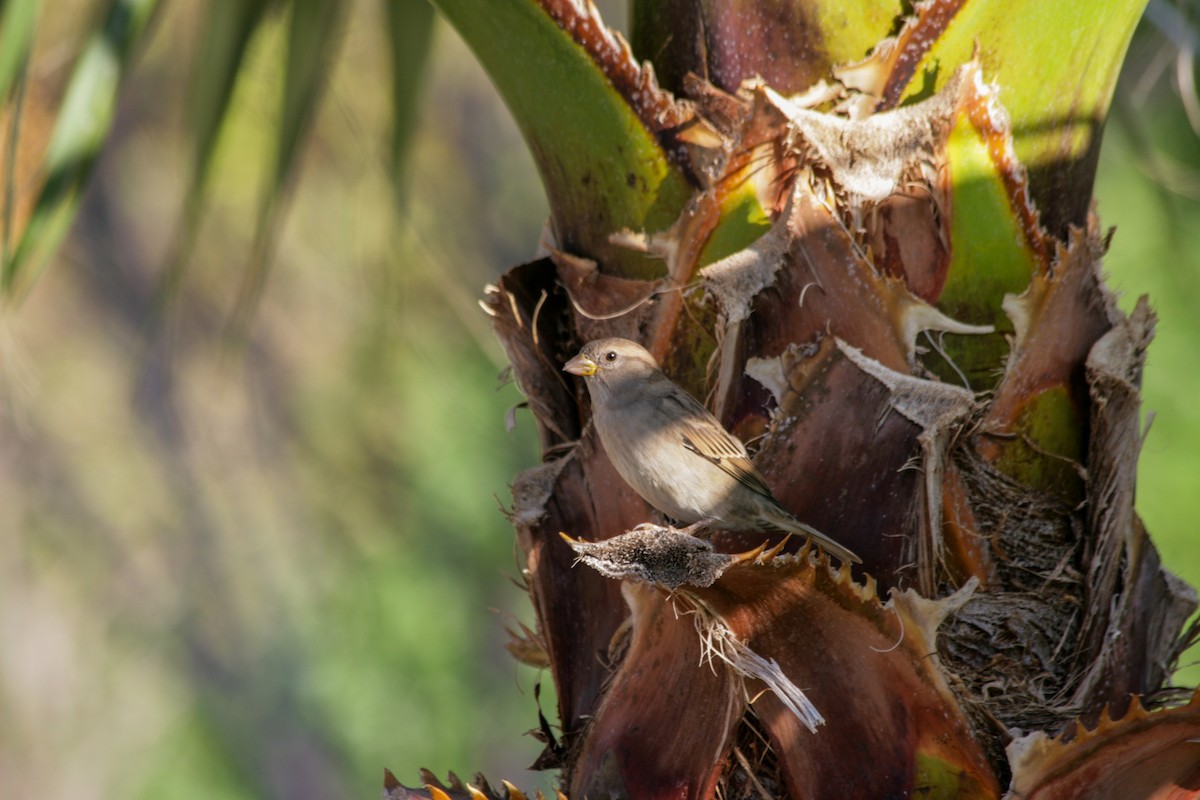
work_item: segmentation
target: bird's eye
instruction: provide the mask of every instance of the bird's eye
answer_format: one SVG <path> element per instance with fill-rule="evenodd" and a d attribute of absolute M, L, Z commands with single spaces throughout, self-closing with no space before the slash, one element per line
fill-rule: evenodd
<path fill-rule="evenodd" d="M 614 351 L 610 351 L 605 354 L 605 359 L 611 363 L 617 359 L 617 353 Z"/>

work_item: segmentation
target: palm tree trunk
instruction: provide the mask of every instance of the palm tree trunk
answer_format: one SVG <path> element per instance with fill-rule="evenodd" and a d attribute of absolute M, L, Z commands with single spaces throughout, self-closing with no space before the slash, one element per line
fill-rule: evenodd
<path fill-rule="evenodd" d="M 496 80 L 532 144 L 553 209 L 542 258 L 511 269 L 484 300 L 540 431 L 546 463 L 516 478 L 512 516 L 539 625 L 520 649 L 551 665 L 561 728 L 538 763 L 560 769 L 571 797 L 1000 797 L 1150 797 L 1163 786 L 1193 797 L 1200 771 L 1186 741 L 1200 728 L 1200 703 L 1147 713 L 1178 697 L 1163 691 L 1175 659 L 1195 632 L 1182 633 L 1196 594 L 1165 570 L 1133 509 L 1141 374 L 1155 319 L 1145 300 L 1126 318 L 1099 277 L 1107 241 L 1089 203 L 1105 110 L 1141 4 L 1060 8 L 1052 20 L 998 3 L 920 3 L 910 19 L 886 3 L 633 2 L 633 54 L 587 4 L 526 0 L 483 12 L 464 0 L 437 0 Z M 720 530 L 708 546 L 672 529 L 624 533 L 658 516 L 616 474 L 594 432 L 584 387 L 560 369 L 584 342 L 604 336 L 635 338 L 745 442 L 784 506 L 864 557 L 862 567 L 837 569 L 794 539 L 763 553 L 764 534 Z M 1069 19 L 1092 60 L 1031 45 L 1060 36 Z M 595 101 L 539 110 L 538 100 L 573 91 Z M 521 64 L 500 44 L 508 37 L 530 43 Z M 1077 719 L 1095 732 L 1075 736 Z"/>

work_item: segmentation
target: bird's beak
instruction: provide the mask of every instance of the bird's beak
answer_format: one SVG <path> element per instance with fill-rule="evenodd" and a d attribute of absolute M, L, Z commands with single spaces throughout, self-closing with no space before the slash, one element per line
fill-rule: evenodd
<path fill-rule="evenodd" d="M 581 354 L 569 360 L 563 367 L 564 371 L 568 372 L 575 375 L 586 377 L 594 375 L 596 373 L 598 366 L 595 362 Z"/>

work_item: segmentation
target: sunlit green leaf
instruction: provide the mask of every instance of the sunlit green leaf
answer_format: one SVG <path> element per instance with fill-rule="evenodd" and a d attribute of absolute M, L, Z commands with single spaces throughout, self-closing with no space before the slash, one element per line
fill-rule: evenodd
<path fill-rule="evenodd" d="M 901 0 L 822 0 L 814 3 L 816 18 L 830 62 L 835 66 L 865 57 L 880 40 L 892 31 L 907 4 Z"/>
<path fill-rule="evenodd" d="M 193 173 L 186 200 L 181 234 L 169 263 L 160 296 L 168 301 L 175 293 L 192 249 L 199 224 L 213 154 L 249 44 L 273 0 L 214 0 L 207 8 L 204 31 L 194 67 L 189 105 L 189 129 L 193 137 Z"/>
<path fill-rule="evenodd" d="M 1043 214 L 1042 224 L 1052 233 L 1063 236 L 1067 224 L 1081 224 L 1087 211 L 1104 122 L 1125 52 L 1147 0 L 1072 0 L 1052 4 L 1035 0 L 967 0 L 950 12 L 944 25 L 935 21 L 928 26 L 928 39 L 910 52 L 920 59 L 912 73 L 898 87 L 901 99 L 922 96 L 941 87 L 958 66 L 970 60 L 977 47 L 985 79 L 999 87 L 999 99 L 1012 118 L 1016 156 L 1030 171 L 1032 193 Z M 935 7 L 952 5 L 937 1 Z"/>
<path fill-rule="evenodd" d="M 744 182 L 734 190 L 723 195 L 721 199 L 720 220 L 705 243 L 698 262 L 700 266 L 707 265 L 749 246 L 770 228 L 771 220 L 751 182 Z"/>
<path fill-rule="evenodd" d="M 403 182 L 408 144 L 417 122 L 417 106 L 424 69 L 430 49 L 434 16 L 433 6 L 423 0 L 415 2 L 387 2 L 386 6 L 392 73 L 392 95 L 393 117 L 391 160 L 394 180 L 399 190 Z"/>
<path fill-rule="evenodd" d="M 235 338 L 241 336 L 259 301 L 273 254 L 283 197 L 293 173 L 296 154 L 308 131 L 331 69 L 332 56 L 340 40 L 347 4 L 334 0 L 293 0 L 289 27 L 283 99 L 274 167 L 260 207 L 253 251 L 245 273 L 231 321 L 231 333 Z"/>
<path fill-rule="evenodd" d="M 7 129 L 0 134 L 0 141 L 5 142 L 4 150 L 0 154 L 0 236 L 0 266 L 9 261 L 14 233 L 17 201 L 15 188 L 17 183 L 19 141 L 22 127 L 25 97 L 25 84 L 19 81 L 23 77 L 40 7 L 38 0 L 12 0 L 0 3 L 0 103 L 5 109 L 5 114 L 0 115 Z"/>
<path fill-rule="evenodd" d="M 6 0 L 0 3 L 0 102 L 7 98 L 12 82 L 21 69 L 31 47 L 40 9 L 40 0 Z"/>
<path fill-rule="evenodd" d="M 220 128 L 228 110 L 236 81 L 241 69 L 249 43 L 262 22 L 265 13 L 272 4 L 272 0 L 214 0 L 207 5 L 204 31 L 194 67 L 188 106 L 191 135 L 195 138 L 194 171 L 192 193 L 202 192 Z"/>
<path fill-rule="evenodd" d="M 997 333 L 971 336 L 947 335 L 943 341 L 945 355 L 977 390 L 994 384 L 1010 348 L 1004 338 L 1012 326 L 1000 305 L 1005 295 L 1021 293 L 1041 265 L 1040 255 L 1031 247 L 1018 209 L 1014 208 L 1005 173 L 993 158 L 988 139 L 1004 133 L 979 129 L 965 108 L 955 118 L 946 147 L 951 214 L 949 219 L 951 255 L 946 281 L 937 305 L 953 318 L 975 324 L 996 325 Z M 924 360 L 946 380 L 958 380 L 954 370 L 940 354 L 932 354 Z"/>
<path fill-rule="evenodd" d="M 274 190 L 279 191 L 289 178 L 299 143 L 304 139 L 332 68 L 336 47 L 340 43 L 343 24 L 349 5 L 338 0 L 292 0 L 280 134 L 274 173 Z"/>
<path fill-rule="evenodd" d="M 77 210 L 79 193 L 108 134 L 114 116 L 118 90 L 136 49 L 158 4 L 157 0 L 112 0 L 103 25 L 91 34 L 75 66 L 45 158 L 44 167 L 47 177 L 28 225 L 11 259 L 3 265 L 0 287 L 10 299 L 19 296 L 31 283 L 36 273 L 59 245 Z"/>
<path fill-rule="evenodd" d="M 552 221 L 561 247 L 599 261 L 604 269 L 641 278 L 661 273 L 661 263 L 610 243 L 609 236 L 620 229 L 663 230 L 673 222 L 692 192 L 684 173 L 669 160 L 661 144 L 590 53 L 556 22 L 535 0 L 513 0 L 484 4 L 467 0 L 434 0 L 439 9 L 474 51 L 510 108 L 533 154 L 550 202 Z M 564 4 L 567 13 L 579 13 L 569 4 Z"/>

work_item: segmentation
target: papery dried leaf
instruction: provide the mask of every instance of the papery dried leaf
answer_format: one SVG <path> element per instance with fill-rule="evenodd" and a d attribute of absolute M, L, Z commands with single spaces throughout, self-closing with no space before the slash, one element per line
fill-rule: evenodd
<path fill-rule="evenodd" d="M 918 439 L 921 449 L 921 471 L 924 481 L 921 529 L 910 559 L 917 569 L 917 586 L 926 596 L 934 596 L 945 577 L 942 567 L 946 561 L 944 537 L 942 489 L 949 446 L 975 408 L 974 394 L 962 387 L 916 378 L 910 375 L 889 370 L 838 339 L 838 349 L 858 367 L 885 385 L 890 393 L 890 404 L 894 410 L 922 429 Z"/>
<path fill-rule="evenodd" d="M 778 270 L 783 266 L 785 258 L 795 236 L 790 230 L 791 202 L 768 231 L 748 247 L 703 268 L 700 272 L 704 287 L 717 299 L 726 325 L 736 325 L 749 317 L 753 300 L 760 292 L 773 284 Z"/>
<path fill-rule="evenodd" d="M 625 583 L 622 591 L 631 611 L 631 639 L 628 649 L 587 729 L 570 782 L 572 797 L 711 798 L 721 771 L 720 758 L 745 703 L 739 679 L 729 671 L 702 665 L 700 640 L 685 606 L 678 605 L 658 590 L 642 584 Z"/>
<path fill-rule="evenodd" d="M 559 530 L 574 530 L 598 538 L 607 530 L 620 531 L 632 526 L 630 507 L 647 516 L 644 503 L 626 489 L 631 505 L 611 501 L 600 507 L 593 505 L 593 487 L 624 485 L 605 459 L 586 458 L 594 444 L 582 445 L 571 456 L 521 473 L 514 485 L 514 521 L 519 543 L 526 556 L 526 577 L 538 622 L 538 632 L 550 657 L 564 736 L 570 737 L 592 711 L 609 671 L 599 656 L 626 615 L 616 584 L 588 570 L 572 570 L 573 555 L 558 537 Z M 572 597 L 571 604 L 559 602 L 560 597 Z M 605 530 L 591 530 L 597 524 L 606 525 Z"/>
<path fill-rule="evenodd" d="M 520 663 L 540 669 L 550 667 L 551 663 L 544 644 L 536 633 L 521 623 L 519 633 L 509 628 L 505 628 L 510 640 L 505 645 L 505 649 Z"/>
<path fill-rule="evenodd" d="M 1027 486 L 1062 495 L 1069 502 L 1078 498 L 1083 488 L 1078 471 L 1086 458 L 1084 439 L 1088 401 L 1083 380 L 1084 361 L 1093 345 L 1117 321 L 1114 298 L 1101 286 L 1098 271 L 1100 242 L 1076 230 L 1070 246 L 1060 248 L 1051 272 L 1036 275 L 1023 296 L 1006 298 L 1005 306 L 1015 329 L 1013 352 L 982 423 L 977 447 L 982 457 Z"/>
<path fill-rule="evenodd" d="M 401 800 L 407 796 L 406 790 L 399 782 L 391 771 L 385 768 L 384 775 L 383 800 Z"/>
<path fill-rule="evenodd" d="M 776 389 L 785 386 L 773 421 L 764 416 L 765 388 L 742 377 L 728 396 L 739 401 L 728 414 L 743 414 L 733 428 L 748 440 L 768 429 L 769 435 L 762 439 L 755 461 L 781 503 L 793 513 L 862 556 L 864 571 L 890 586 L 900 582 L 909 569 L 909 543 L 918 532 L 920 474 L 904 467 L 921 452 L 919 427 L 891 411 L 887 387 L 863 372 L 838 351 L 831 337 L 820 337 L 816 346 L 786 349 L 771 368 Z M 750 535 L 721 532 L 715 539 L 725 549 L 743 551 L 757 543 Z M 756 361 L 754 371 L 761 376 L 769 361 Z M 890 530 L 893 535 L 880 537 L 879 530 Z M 853 404 L 838 400 L 853 396 Z"/>
<path fill-rule="evenodd" d="M 1068 226 L 1084 224 L 1098 157 L 1102 129 L 1123 56 L 1145 4 L 1143 0 L 1107 0 L 1099 5 L 1091 0 L 1073 0 L 1050 5 L 1034 2 L 985 2 L 981 0 L 924 0 L 913 5 L 913 14 L 894 38 L 882 41 L 868 60 L 836 71 L 842 81 L 881 100 L 876 109 L 892 108 L 942 87 L 955 67 L 977 57 L 991 80 L 995 81 L 1019 131 L 1015 152 L 1032 170 L 1033 195 L 1042 209 L 1042 224 L 1056 235 L 1066 237 Z M 1054 59 L 1043 54 L 1053 51 Z"/>
<path fill-rule="evenodd" d="M 579 764 L 586 781 L 572 786 L 576 796 L 627 795 L 632 784 L 648 796 L 704 797 L 713 789 L 713 748 L 732 747 L 730 722 L 745 712 L 757 678 L 765 679 L 775 694 L 758 696 L 753 707 L 769 734 L 793 797 L 846 797 L 884 788 L 900 793 L 954 778 L 955 797 L 998 797 L 998 786 L 980 751 L 971 744 L 968 723 L 930 656 L 937 626 L 971 591 L 939 605 L 906 593 L 885 606 L 875 597 L 873 585 L 855 586 L 845 569 L 835 573 L 807 549 L 797 556 L 760 560 L 747 557 L 730 564 L 711 586 L 681 585 L 673 599 L 639 584 L 625 584 L 624 594 L 632 609 L 630 646 L 587 733 Z M 620 557 L 626 573 L 640 578 L 660 570 L 661 553 L 651 547 L 624 548 Z M 869 768 L 836 757 L 857 747 L 867 747 L 878 756 Z M 904 713 L 898 713 L 890 698 L 905 696 Z M 692 782 L 678 783 L 678 776 L 692 776 Z M 635 746 L 635 742 L 656 742 L 654 747 Z"/>
<path fill-rule="evenodd" d="M 1114 721 L 1105 712 L 1093 730 L 1074 730 L 1073 735 L 1051 740 L 1041 733 L 1035 733 L 1013 742 L 1008 751 L 1013 773 L 1012 796 L 1028 800 L 1184 800 L 1200 796 L 1200 699 L 1198 693 L 1186 707 L 1148 713 L 1135 698 L 1124 716 Z"/>
<path fill-rule="evenodd" d="M 551 259 L 542 259 L 510 269 L 495 287 L 490 287 L 482 305 L 492 319 L 493 328 L 505 349 L 518 387 L 526 398 L 540 432 L 543 451 L 547 453 L 567 442 L 578 438 L 580 426 L 574 407 L 571 388 L 560 370 L 566 356 L 562 351 L 561 328 L 567 313 L 567 300 L 562 290 L 555 285 L 556 269 Z"/>
<path fill-rule="evenodd" d="M 851 207 L 883 200 L 902 187 L 905 176 L 917 174 L 918 164 L 936 157 L 939 143 L 944 140 L 951 115 L 958 102 L 962 80 L 970 80 L 969 70 L 961 70 L 942 92 L 926 101 L 894 111 L 877 114 L 862 120 L 853 120 L 796 106 L 769 87 L 762 89 L 771 103 L 780 109 L 790 121 L 795 139 L 794 145 L 806 154 L 805 162 L 828 169 L 839 194 L 845 194 Z"/>
<path fill-rule="evenodd" d="M 808 732 L 815 734 L 826 721 L 804 692 L 789 679 L 775 659 L 761 656 L 739 639 L 736 633 L 729 628 L 721 618 L 709 615 L 703 605 L 694 609 L 697 617 L 696 628 L 703 645 L 703 660 L 710 665 L 721 664 L 743 680 L 743 693 L 747 682 L 764 685 Z"/>
<path fill-rule="evenodd" d="M 1111 301 L 1103 295 L 1081 239 L 1075 250 L 1064 255 L 1054 276 L 1036 279 L 1018 318 L 1019 341 L 1009 371 L 1027 386 L 1017 391 L 1006 375 L 994 402 L 1005 409 L 1006 390 L 1018 397 L 1036 396 L 1037 387 L 1057 380 L 1072 388 L 1079 379 L 1086 353 L 1090 437 L 1087 464 L 1087 513 L 1012 479 L 959 452 L 955 460 L 969 514 L 962 513 L 995 554 L 994 592 L 974 599 L 954 617 L 943 640 L 943 654 L 962 679 L 980 721 L 993 720 L 1012 727 L 1054 730 L 1079 714 L 1092 721 L 1105 705 L 1121 714 L 1131 694 L 1149 692 L 1161 685 L 1184 643 L 1178 632 L 1197 605 L 1195 592 L 1161 568 L 1157 553 L 1132 509 L 1136 459 L 1140 443 L 1138 384 L 1154 318 L 1143 302 L 1129 319 L 1113 315 Z M 1086 319 L 1091 315 L 1093 336 L 1111 323 L 1113 327 L 1092 346 L 1085 327 L 1051 333 L 1067 314 Z"/>
<path fill-rule="evenodd" d="M 785 119 L 756 95 L 753 103 L 740 106 L 741 98 L 727 98 L 744 110 L 740 114 L 721 104 L 721 114 L 734 114 L 736 119 L 723 120 L 732 127 L 719 132 L 724 141 L 718 150 L 706 152 L 698 166 L 705 185 L 671 227 L 648 237 L 655 251 L 665 259 L 670 287 L 682 290 L 696 278 L 697 269 L 757 246 L 771 226 L 770 214 L 782 206 L 789 195 L 787 176 L 795 166 L 794 155 L 785 143 Z M 699 343 L 692 338 L 699 330 L 715 328 L 712 307 L 681 290 L 662 293 L 647 322 L 640 324 L 649 351 L 686 387 L 696 390 L 695 380 L 704 377 L 712 343 L 706 332 Z"/>
<path fill-rule="evenodd" d="M 629 314 L 649 300 L 663 285 L 662 281 L 637 280 L 604 275 L 599 270 L 596 262 L 552 249 L 550 256 L 557 268 L 560 279 L 576 313 L 588 319 L 603 322 Z"/>
<path fill-rule="evenodd" d="M 909 292 L 902 281 L 875 273 L 832 208 L 813 198 L 810 185 L 799 183 L 789 206 L 786 230 L 778 222 L 770 236 L 792 240 L 786 252 L 773 264 L 780 247 L 761 248 L 742 264 L 729 259 L 702 272 L 721 275 L 719 298 L 723 309 L 754 308 L 754 325 L 733 326 L 726 334 L 721 352 L 715 408 L 728 425 L 745 439 L 760 433 L 766 426 L 762 388 L 745 373 L 753 358 L 755 371 L 764 368 L 763 353 L 801 353 L 792 344 L 819 342 L 826 330 L 869 351 L 871 358 L 898 373 L 908 372 L 917 329 L 956 326 Z M 794 364 L 774 371 L 790 390 L 780 397 L 778 417 L 760 453 L 759 464 L 784 505 L 817 528 L 835 535 L 853 549 L 861 544 L 868 571 L 892 586 L 898 571 L 911 563 L 907 543 L 916 534 L 921 506 L 913 501 L 912 482 L 917 476 L 902 470 L 909 459 L 922 452 L 921 431 L 900 420 L 888 418 L 887 392 L 831 350 L 817 349 L 804 358 L 788 357 Z M 877 531 L 883 526 L 897 532 L 894 541 L 854 541 L 855 532 Z M 821 501 L 830 494 L 855 499 L 833 505 Z M 737 539 L 730 546 L 741 550 L 753 543 Z M 744 284 L 734 281 L 740 274 L 748 277 Z M 856 398 L 849 406 L 840 399 Z M 820 475 L 819 491 L 813 479 Z"/>
<path fill-rule="evenodd" d="M 853 584 L 846 569 L 833 573 L 824 557 L 819 561 L 805 554 L 772 560 L 767 566 L 745 565 L 732 568 L 710 588 L 684 590 L 720 618 L 760 657 L 776 660 L 786 677 L 803 689 L 828 722 L 813 735 L 800 722 L 773 694 L 759 696 L 752 707 L 771 739 L 792 797 L 821 798 L 900 795 L 917 791 L 932 774 L 957 776 L 954 797 L 998 797 L 996 779 L 969 734 L 970 727 L 930 655 L 934 651 L 933 635 L 942 617 L 970 593 L 939 604 L 921 600 L 910 593 L 896 596 L 885 606 L 876 599 L 871 581 L 864 587 Z M 838 755 L 860 749 L 873 753 L 870 764 Z M 905 697 L 902 712 L 893 701 Z"/>
<path fill-rule="evenodd" d="M 450 772 L 447 778 L 448 784 L 444 783 L 428 770 L 420 769 L 421 787 L 407 787 L 400 783 L 390 770 L 384 769 L 383 800 L 407 800 L 407 798 L 421 798 L 425 800 L 525 800 L 525 794 L 507 781 L 502 781 L 503 792 L 493 789 L 482 775 L 476 773 L 472 783 L 464 782 L 455 773 Z M 540 791 L 536 795 L 542 797 Z"/>
<path fill-rule="evenodd" d="M 1154 334 L 1155 317 L 1143 296 L 1129 318 L 1122 317 L 1091 349 L 1085 366 L 1092 403 L 1089 429 L 1091 434 L 1088 462 L 1089 530 L 1081 557 L 1086 573 L 1078 665 L 1084 672 L 1076 699 L 1081 708 L 1091 712 L 1106 704 L 1120 714 L 1129 695 L 1150 692 L 1164 682 L 1182 645 L 1177 632 L 1197 608 L 1196 591 L 1165 570 L 1133 507 L 1137 459 L 1141 446 L 1139 387 L 1148 347 Z"/>

